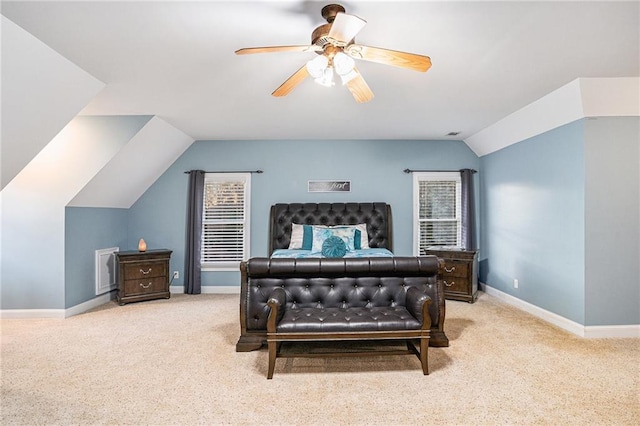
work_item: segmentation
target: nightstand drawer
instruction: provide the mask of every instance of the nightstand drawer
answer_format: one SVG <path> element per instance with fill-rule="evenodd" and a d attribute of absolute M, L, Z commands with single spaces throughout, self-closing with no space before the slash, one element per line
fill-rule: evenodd
<path fill-rule="evenodd" d="M 468 289 L 469 285 L 468 280 L 462 277 L 442 277 L 445 292 L 449 292 L 468 293 Z"/>
<path fill-rule="evenodd" d="M 446 259 L 444 269 L 442 276 L 445 277 L 467 277 L 469 273 L 469 263 L 464 261 L 458 261 Z"/>
<path fill-rule="evenodd" d="M 158 292 L 166 291 L 166 277 L 154 277 L 150 278 L 143 278 L 132 280 L 125 280 L 124 285 L 124 291 L 126 296 L 137 294 L 157 293 Z"/>
<path fill-rule="evenodd" d="M 137 263 L 124 265 L 124 280 L 136 280 L 140 279 L 144 280 L 156 277 L 162 277 L 167 276 L 166 264 L 163 262 L 141 262 Z"/>

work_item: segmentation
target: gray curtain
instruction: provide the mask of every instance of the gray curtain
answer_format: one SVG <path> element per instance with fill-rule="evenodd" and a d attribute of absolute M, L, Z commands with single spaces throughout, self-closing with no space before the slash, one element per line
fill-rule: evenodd
<path fill-rule="evenodd" d="M 187 211 L 187 236 L 185 262 L 185 294 L 201 294 L 201 267 L 200 263 L 201 251 L 202 216 L 203 208 L 203 196 L 205 172 L 201 170 L 190 170 L 189 175 L 188 202 Z"/>
<path fill-rule="evenodd" d="M 470 169 L 460 169 L 461 177 L 461 199 L 462 221 L 462 247 L 465 249 L 476 249 L 476 235 L 475 212 L 474 187 L 474 181 L 473 176 L 477 171 Z"/>

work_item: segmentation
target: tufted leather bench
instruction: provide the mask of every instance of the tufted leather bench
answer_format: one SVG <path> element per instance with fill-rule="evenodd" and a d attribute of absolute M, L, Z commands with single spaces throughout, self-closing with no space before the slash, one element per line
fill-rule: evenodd
<path fill-rule="evenodd" d="M 435 256 L 386 258 L 384 265 L 367 258 L 315 258 L 311 259 L 253 258 L 241 266 L 243 280 L 247 280 L 248 302 L 252 309 L 247 321 L 257 324 L 264 319 L 266 323 L 266 337 L 269 354 L 268 378 L 272 378 L 276 359 L 282 355 L 280 348 L 281 343 L 287 341 L 393 340 L 403 340 L 407 342 L 407 350 L 401 353 L 416 355 L 420 360 L 424 374 L 428 374 L 428 347 L 433 319 L 439 320 L 440 310 L 436 303 L 430 303 L 441 298 L 441 283 L 436 279 L 442 262 Z M 380 352 L 366 352 L 370 355 Z"/>
<path fill-rule="evenodd" d="M 283 316 L 277 325 L 277 332 L 282 333 L 305 332 L 334 332 L 363 331 L 383 331 L 403 329 L 418 329 L 421 325 L 420 321 L 403 306 L 391 306 L 389 307 L 312 308 L 289 309 L 285 311 Z"/>

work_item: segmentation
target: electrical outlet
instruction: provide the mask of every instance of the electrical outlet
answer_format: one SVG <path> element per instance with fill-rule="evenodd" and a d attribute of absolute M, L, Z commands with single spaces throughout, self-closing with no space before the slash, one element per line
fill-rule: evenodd
<path fill-rule="evenodd" d="M 173 278 L 175 279 L 179 279 L 179 271 L 174 271 L 173 274 Z"/>
<path fill-rule="evenodd" d="M 518 279 L 514 279 L 513 282 L 513 287 L 517 289 L 519 286 L 519 281 Z"/>

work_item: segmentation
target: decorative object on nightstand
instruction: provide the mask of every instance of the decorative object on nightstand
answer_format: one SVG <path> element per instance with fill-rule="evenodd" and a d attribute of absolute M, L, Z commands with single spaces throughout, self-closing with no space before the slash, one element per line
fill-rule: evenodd
<path fill-rule="evenodd" d="M 170 298 L 169 283 L 169 262 L 172 251 L 165 249 L 143 251 L 122 251 L 116 253 L 118 264 L 118 289 L 117 300 L 120 305 L 133 302 L 163 298 Z"/>
<path fill-rule="evenodd" d="M 147 245 L 145 241 L 141 238 L 139 241 L 138 246 L 138 251 L 141 252 L 145 252 L 147 249 Z"/>
<path fill-rule="evenodd" d="M 465 301 L 472 303 L 477 299 L 477 294 L 478 286 L 477 282 L 478 268 L 478 250 L 470 250 L 453 247 L 447 247 L 434 246 L 426 248 L 423 254 L 428 255 L 435 255 L 445 261 L 444 271 L 440 277 L 444 284 L 445 299 Z"/>

